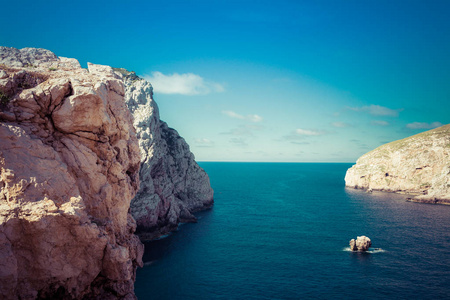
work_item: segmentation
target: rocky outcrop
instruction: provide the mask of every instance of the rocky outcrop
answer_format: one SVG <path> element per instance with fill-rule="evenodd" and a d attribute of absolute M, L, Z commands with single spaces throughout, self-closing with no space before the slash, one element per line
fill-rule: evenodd
<path fill-rule="evenodd" d="M 370 247 L 372 244 L 370 238 L 369 238 L 365 236 L 358 236 L 356 240 L 355 239 L 351 239 L 349 243 L 350 249 L 352 251 L 358 251 L 363 252 L 368 251 Z"/>
<path fill-rule="evenodd" d="M 150 83 L 134 74 L 123 69 L 115 69 L 117 73 L 122 75 L 125 85 L 125 99 L 128 107 L 134 117 L 134 123 L 139 141 L 139 146 L 141 154 L 141 168 L 139 173 L 141 185 L 138 193 L 131 203 L 131 212 L 137 223 L 137 234 L 144 240 L 149 240 L 175 230 L 180 222 L 196 222 L 193 212 L 211 207 L 213 203 L 213 191 L 210 185 L 209 178 L 202 168 L 198 166 L 193 155 L 184 139 L 180 137 L 176 130 L 169 128 L 166 123 L 160 120 L 158 108 L 153 98 L 152 87 Z"/>
<path fill-rule="evenodd" d="M 139 187 L 140 150 L 130 114 L 124 102 L 125 92 L 123 82 L 109 67 L 90 64 L 88 70 L 81 68 L 76 60 L 57 57 L 48 50 L 27 48 L 19 50 L 0 46 L 0 273 L 0 299 L 34 299 L 38 298 L 59 299 L 135 299 L 133 290 L 136 267 L 142 263 L 143 246 L 134 234 L 137 225 L 129 212 L 130 202 Z"/>
<path fill-rule="evenodd" d="M 450 204 L 450 124 L 384 145 L 364 155 L 358 159 L 357 163 L 348 170 L 345 177 L 346 186 L 363 189 L 405 193 L 415 196 L 414 201 L 432 203 Z"/>

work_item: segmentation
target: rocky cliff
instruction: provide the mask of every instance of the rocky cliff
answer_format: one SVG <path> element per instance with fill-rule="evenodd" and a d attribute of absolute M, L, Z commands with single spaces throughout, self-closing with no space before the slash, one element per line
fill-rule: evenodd
<path fill-rule="evenodd" d="M 125 91 L 122 79 L 117 76 L 110 67 L 89 64 L 89 69 L 82 69 L 76 60 L 58 57 L 48 50 L 27 48 L 20 50 L 0 46 L 0 299 L 135 299 L 133 290 L 136 267 L 142 263 L 143 246 L 134 234 L 137 225 L 129 212 L 130 202 L 139 188 L 140 151 L 131 116 L 124 102 Z"/>
<path fill-rule="evenodd" d="M 141 168 L 139 173 L 141 184 L 139 191 L 131 204 L 131 212 L 137 223 L 137 234 L 144 240 L 153 239 L 176 229 L 180 222 L 192 222 L 196 220 L 192 213 L 213 206 L 213 191 L 210 185 L 209 178 L 202 168 L 198 166 L 193 155 L 184 139 L 180 137 L 176 130 L 169 128 L 166 123 L 160 120 L 158 107 L 153 98 L 152 87 L 150 83 L 134 74 L 123 69 L 115 69 L 117 73 L 123 76 L 125 87 L 125 101 L 134 118 L 134 123 L 139 141 L 139 146 L 141 153 Z"/>
<path fill-rule="evenodd" d="M 142 264 L 143 246 L 134 234 L 137 228 L 142 239 L 152 239 L 175 229 L 180 222 L 196 221 L 193 212 L 210 207 L 213 203 L 213 195 L 208 176 L 196 163 L 187 143 L 159 117 L 158 107 L 153 100 L 152 87 L 150 83 L 125 70 L 90 64 L 83 70 L 76 60 L 57 56 L 48 50 L 31 48 L 17 49 L 0 46 L 0 299 L 135 299 L 133 288 L 136 267 Z"/>
<path fill-rule="evenodd" d="M 348 170 L 345 178 L 346 186 L 363 189 L 407 193 L 415 196 L 414 201 L 422 202 L 450 204 L 450 124 L 381 146 L 359 158 L 356 164 Z"/>

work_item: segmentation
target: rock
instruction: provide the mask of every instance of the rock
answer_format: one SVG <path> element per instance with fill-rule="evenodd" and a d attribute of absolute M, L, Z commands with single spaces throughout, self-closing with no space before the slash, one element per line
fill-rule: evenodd
<path fill-rule="evenodd" d="M 57 66 L 59 62 L 58 57 L 54 53 L 50 51 L 45 49 L 35 48 L 27 48 L 19 49 L 11 48 L 0 46 L 0 64 L 4 64 L 6 66 L 14 68 L 28 67 L 29 68 L 49 68 L 53 66 Z"/>
<path fill-rule="evenodd" d="M 140 151 L 131 116 L 125 104 L 123 83 L 108 66 L 90 66 L 91 72 L 80 68 L 78 63 L 71 59 L 60 59 L 48 50 L 27 48 L 19 50 L 12 48 L 0 47 L 0 89 L 2 96 L 0 127 L 0 299 L 34 299 L 38 298 L 67 299 L 133 299 L 136 266 L 142 266 L 143 247 L 135 234 L 136 223 L 129 212 L 130 202 L 139 188 Z"/>
<path fill-rule="evenodd" d="M 368 250 L 371 245 L 371 239 L 365 236 L 358 236 L 356 240 L 355 239 L 351 239 L 349 243 L 351 252 L 352 251 L 358 251 L 363 252 Z"/>
<path fill-rule="evenodd" d="M 450 124 L 381 146 L 358 159 L 356 164 L 347 171 L 345 178 L 346 186 L 356 188 L 394 192 L 398 192 L 413 195 L 415 202 L 437 203 L 450 204 Z"/>
<path fill-rule="evenodd" d="M 141 153 L 141 168 L 139 173 L 141 184 L 139 191 L 131 204 L 131 212 L 137 223 L 137 233 L 142 240 L 150 240 L 176 229 L 180 222 L 196 222 L 193 212 L 208 208 L 213 205 L 213 191 L 210 185 L 209 178 L 205 172 L 195 161 L 194 155 L 190 151 L 189 146 L 176 130 L 169 128 L 166 123 L 160 120 L 158 107 L 153 98 L 152 87 L 150 83 L 140 78 L 133 72 L 129 72 L 124 69 L 115 69 L 118 75 L 123 76 L 125 87 L 125 100 L 134 117 L 134 123 L 139 141 L 139 146 Z"/>

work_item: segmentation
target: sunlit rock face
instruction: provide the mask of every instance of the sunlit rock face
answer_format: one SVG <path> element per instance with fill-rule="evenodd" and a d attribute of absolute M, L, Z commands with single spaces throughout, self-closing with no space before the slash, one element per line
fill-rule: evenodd
<path fill-rule="evenodd" d="M 129 211 L 130 202 L 139 188 L 140 151 L 130 112 L 126 107 L 124 99 L 125 91 L 122 79 L 116 75 L 110 67 L 90 64 L 88 69 L 82 69 L 76 60 L 58 57 L 48 50 L 28 48 L 20 49 L 0 47 L 0 263 L 0 299 L 34 299 L 38 298 L 59 299 L 134 299 L 134 283 L 136 267 L 142 263 L 143 246 L 135 234 L 136 224 Z"/>
<path fill-rule="evenodd" d="M 195 222 L 196 220 L 192 213 L 201 210 L 209 208 L 213 205 L 213 191 L 210 185 L 209 177 L 197 163 L 186 142 L 174 129 L 168 127 L 166 123 L 160 120 L 157 104 L 153 99 L 152 87 L 150 83 L 123 69 L 115 69 L 117 73 L 122 75 L 125 85 L 125 101 L 134 118 L 134 123 L 139 141 L 139 146 L 141 153 L 141 168 L 139 173 L 141 185 L 138 193 L 131 203 L 131 212 L 137 223 L 138 228 L 137 232 L 142 240 L 150 240 L 176 229 L 180 222 Z"/>
<path fill-rule="evenodd" d="M 368 251 L 371 245 L 372 245 L 371 240 L 371 239 L 365 236 L 358 236 L 356 240 L 355 239 L 351 239 L 349 243 L 350 249 L 352 251 L 356 251 L 363 252 Z"/>
<path fill-rule="evenodd" d="M 364 155 L 358 159 L 357 163 L 348 170 L 345 177 L 346 186 L 364 189 L 406 193 L 416 197 L 411 200 L 420 202 L 450 204 L 450 124 L 441 127 L 397 141 L 384 145 Z"/>

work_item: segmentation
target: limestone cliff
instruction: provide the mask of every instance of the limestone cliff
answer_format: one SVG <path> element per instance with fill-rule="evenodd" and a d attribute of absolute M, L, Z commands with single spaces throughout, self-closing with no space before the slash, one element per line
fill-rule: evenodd
<path fill-rule="evenodd" d="M 48 50 L 27 48 L 19 50 L 0 46 L 0 299 L 131 299 L 135 298 L 133 290 L 136 266 L 142 265 L 143 246 L 134 234 L 137 225 L 129 212 L 130 202 L 139 188 L 140 151 L 131 116 L 124 102 L 125 91 L 122 80 L 109 67 L 90 64 L 88 69 L 82 69 L 76 60 L 58 57 Z"/>
<path fill-rule="evenodd" d="M 450 124 L 381 146 L 358 159 L 357 163 L 348 170 L 345 178 L 346 186 L 364 189 L 406 193 L 416 196 L 413 201 L 450 204 Z"/>
<path fill-rule="evenodd" d="M 137 234 L 144 240 L 152 239 L 176 229 L 180 222 L 191 222 L 196 220 L 192 213 L 196 211 L 208 208 L 213 204 L 213 191 L 210 185 L 209 178 L 202 168 L 196 163 L 187 143 L 175 130 L 168 127 L 166 123 L 160 120 L 158 108 L 153 98 L 152 87 L 150 83 L 134 74 L 123 69 L 116 69 L 117 73 L 122 75 L 125 85 L 125 100 L 134 117 L 134 123 L 139 141 L 139 146 L 141 153 L 141 168 L 139 173 L 141 185 L 138 193 L 131 203 L 131 212 L 137 223 Z"/>

